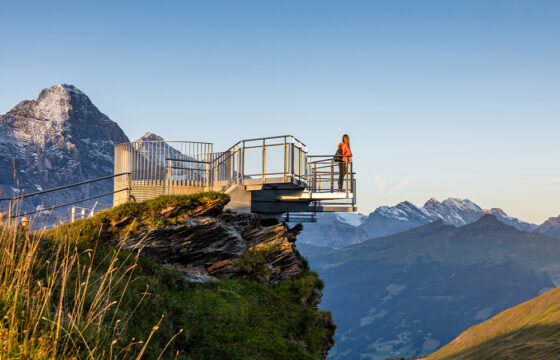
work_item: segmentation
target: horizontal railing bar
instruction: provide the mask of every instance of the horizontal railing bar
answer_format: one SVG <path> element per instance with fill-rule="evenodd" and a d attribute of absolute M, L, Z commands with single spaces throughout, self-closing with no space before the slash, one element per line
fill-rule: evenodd
<path fill-rule="evenodd" d="M 206 164 L 210 164 L 213 162 L 211 161 L 200 161 L 196 160 L 180 159 L 170 158 L 166 158 L 167 161 L 173 161 L 184 162 L 199 163 Z"/>
<path fill-rule="evenodd" d="M 278 135 L 280 136 L 264 137 L 259 138 L 245 139 L 241 140 L 241 142 L 259 141 L 272 139 L 283 138 L 294 137 L 290 135 Z"/>
<path fill-rule="evenodd" d="M 99 195 L 79 200 L 63 204 L 58 205 L 43 209 L 34 211 L 33 212 L 25 213 L 25 215 L 29 215 L 41 212 L 46 212 L 62 207 L 67 206 L 86 201 L 91 200 L 102 197 L 112 195 L 119 192 L 124 191 L 128 191 L 129 189 L 128 188 L 124 188 L 119 190 Z M 21 216 L 23 215 L 14 215 L 10 217 L 12 218 L 16 218 Z"/>
<path fill-rule="evenodd" d="M 270 175 L 281 175 L 285 173 L 283 172 L 268 172 L 264 174 L 265 176 Z M 262 177 L 263 174 L 262 173 L 258 173 L 256 174 L 243 174 L 246 176 L 256 176 L 257 178 L 257 179 Z"/>
<path fill-rule="evenodd" d="M 211 171 L 211 169 L 200 169 L 192 168 L 176 167 L 172 166 L 169 168 L 176 169 L 185 170 L 189 170 L 194 172 L 199 171 Z"/>
<path fill-rule="evenodd" d="M 14 200 L 21 199 L 42 194 L 51 192 L 65 189 L 90 183 L 104 180 L 124 175 L 130 175 L 129 171 L 124 173 L 121 173 L 90 180 L 83 181 L 78 183 L 71 184 L 63 186 L 42 191 L 37 192 L 14 197 L 12 198 L 0 198 L 0 201 Z"/>
<path fill-rule="evenodd" d="M 308 155 L 309 158 L 319 157 L 323 157 L 326 158 L 322 160 L 328 160 L 328 158 L 334 158 L 335 155 L 333 154 L 331 155 Z M 347 157 L 352 157 L 352 155 L 338 155 L 336 156 Z M 321 160 L 316 160 L 319 161 L 323 161 Z"/>
<path fill-rule="evenodd" d="M 277 146 L 284 146 L 284 143 L 276 143 L 274 144 L 270 144 L 249 146 L 246 146 L 243 148 L 247 149 L 258 148 L 262 148 L 264 146 L 268 147 Z"/>
<path fill-rule="evenodd" d="M 296 138 L 292 135 L 279 135 L 281 136 L 264 137 L 260 138 L 246 139 L 239 141 L 241 142 L 245 142 L 260 141 L 273 139 L 284 138 L 291 138 L 303 146 L 307 146 L 305 144 L 298 139 Z"/>
<path fill-rule="evenodd" d="M 128 144 L 132 144 L 153 143 L 172 143 L 191 144 L 198 144 L 209 145 L 213 145 L 213 143 L 205 142 L 188 141 L 174 140 L 150 140 L 148 141 L 134 141 L 122 143 L 117 144 L 116 146 Z"/>

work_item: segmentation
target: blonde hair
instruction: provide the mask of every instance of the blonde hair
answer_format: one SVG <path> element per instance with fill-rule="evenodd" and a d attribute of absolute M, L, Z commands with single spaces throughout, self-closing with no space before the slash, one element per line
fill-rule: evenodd
<path fill-rule="evenodd" d="M 350 145 L 350 143 L 349 136 L 346 134 L 344 134 L 342 138 L 342 141 L 348 145 Z"/>

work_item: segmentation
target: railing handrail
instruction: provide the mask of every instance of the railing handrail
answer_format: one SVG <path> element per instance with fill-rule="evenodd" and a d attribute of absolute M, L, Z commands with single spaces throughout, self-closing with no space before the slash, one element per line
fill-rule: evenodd
<path fill-rule="evenodd" d="M 167 161 L 188 162 L 195 163 L 210 164 L 213 162 L 211 161 L 203 161 L 193 160 L 185 159 L 169 158 L 164 159 Z"/>
<path fill-rule="evenodd" d="M 140 140 L 135 140 L 137 141 L 132 141 L 120 143 L 115 145 L 115 147 L 118 146 L 128 144 L 132 144 L 153 143 L 184 143 L 197 144 L 212 145 L 214 144 L 209 142 L 191 141 L 171 140 L 146 140 L 148 141 Z"/>
<path fill-rule="evenodd" d="M 283 135 L 267 137 L 256 138 L 248 139 L 242 139 L 242 140 L 238 142 L 241 142 L 258 141 L 274 139 L 285 138 L 291 138 L 293 139 L 303 146 L 307 147 L 305 146 L 308 146 L 294 136 L 289 134 L 287 135 Z"/>
<path fill-rule="evenodd" d="M 307 156 L 311 158 L 316 157 L 330 157 L 334 158 L 336 156 L 333 154 L 331 155 L 309 155 Z M 348 157 L 352 157 L 352 155 L 340 155 L 338 156 Z"/>
<path fill-rule="evenodd" d="M 66 203 L 42 208 L 41 209 L 30 212 L 24 212 L 24 215 L 28 216 L 36 213 L 47 212 L 58 208 L 67 206 L 82 202 L 83 202 L 111 195 L 124 191 L 128 191 L 128 188 L 125 188 L 111 192 L 98 195 L 82 199 Z M 10 218 L 17 218 L 21 216 L 21 214 L 17 215 L 11 215 Z"/>
<path fill-rule="evenodd" d="M 122 173 L 116 174 L 98 178 L 84 181 L 72 184 L 65 185 L 63 186 L 37 192 L 26 194 L 21 195 L 10 198 L 0 198 L 0 201 L 7 201 L 12 200 L 12 201 L 42 194 L 74 187 L 84 185 L 90 183 L 104 180 L 130 174 L 129 172 L 124 172 Z"/>

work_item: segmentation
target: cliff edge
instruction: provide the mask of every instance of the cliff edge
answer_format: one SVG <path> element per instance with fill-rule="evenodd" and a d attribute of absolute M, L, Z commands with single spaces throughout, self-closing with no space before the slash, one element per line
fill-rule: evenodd
<path fill-rule="evenodd" d="M 96 281 L 102 281 L 106 267 L 116 266 L 106 260 L 112 253 L 119 252 L 117 263 L 134 265 L 134 272 L 121 298 L 114 301 L 119 304 L 112 318 L 122 315 L 128 323 L 121 331 L 114 347 L 122 351 L 139 339 L 145 340 L 156 323 L 157 330 L 142 354 L 144 358 L 157 358 L 164 351 L 162 358 L 211 359 L 219 358 L 238 359 L 323 359 L 333 343 L 334 326 L 330 314 L 316 309 L 321 297 L 322 283 L 296 250 L 295 243 L 300 227 L 290 229 L 284 224 L 264 224 L 258 215 L 230 213 L 222 210 L 229 200 L 226 195 L 215 193 L 202 193 L 189 196 L 165 196 L 139 203 L 129 203 L 101 212 L 94 217 L 55 228 L 44 235 L 45 249 L 43 253 L 52 257 L 53 251 L 48 249 L 61 239 L 74 239 L 80 253 L 95 252 L 98 260 L 94 267 L 99 274 Z M 136 346 L 136 354 L 141 353 L 141 346 Z"/>

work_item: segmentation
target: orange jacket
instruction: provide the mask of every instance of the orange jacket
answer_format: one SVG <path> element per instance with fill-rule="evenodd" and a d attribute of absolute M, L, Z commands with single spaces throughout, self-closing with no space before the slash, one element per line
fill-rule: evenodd
<path fill-rule="evenodd" d="M 343 157 L 342 156 L 342 161 L 345 162 L 350 162 L 351 160 L 349 156 L 353 155 L 352 154 L 351 150 L 348 144 L 342 142 L 338 144 L 338 148 L 341 149 Z"/>

